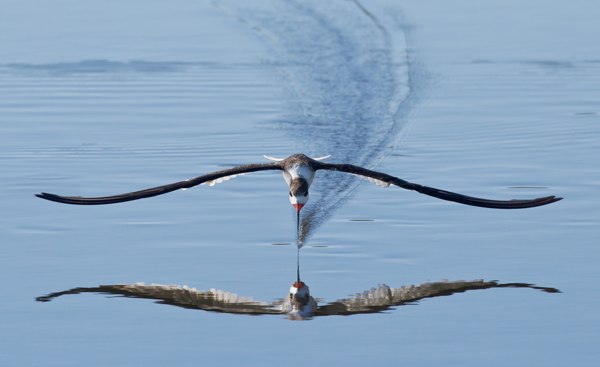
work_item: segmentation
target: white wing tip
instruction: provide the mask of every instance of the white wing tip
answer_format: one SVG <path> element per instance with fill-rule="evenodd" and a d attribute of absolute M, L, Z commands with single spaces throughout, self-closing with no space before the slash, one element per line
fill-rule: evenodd
<path fill-rule="evenodd" d="M 270 160 L 277 161 L 281 161 L 284 159 L 270 157 L 266 155 L 262 155 L 266 158 Z"/>
<path fill-rule="evenodd" d="M 276 158 L 265 155 L 262 155 L 266 158 L 275 161 L 280 161 L 285 160 L 282 158 Z M 331 156 L 332 155 L 328 155 L 327 156 L 316 158 L 312 158 L 317 161 L 325 159 Z"/>

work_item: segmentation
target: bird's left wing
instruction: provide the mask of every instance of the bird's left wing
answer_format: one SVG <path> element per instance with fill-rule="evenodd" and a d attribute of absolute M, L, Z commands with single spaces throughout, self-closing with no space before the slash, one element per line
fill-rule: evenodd
<path fill-rule="evenodd" d="M 200 176 L 187 180 L 134 192 L 111 196 L 101 197 L 69 197 L 46 193 L 36 194 L 37 197 L 48 200 L 62 203 L 78 205 L 97 205 L 118 203 L 156 196 L 171 192 L 180 189 L 185 189 L 205 183 L 210 184 L 222 180 L 231 178 L 237 175 L 266 170 L 280 170 L 280 164 L 277 162 L 262 164 L 249 164 L 219 171 Z"/>
<path fill-rule="evenodd" d="M 409 190 L 413 190 L 423 194 L 445 200 L 473 206 L 502 209 L 518 209 L 535 207 L 549 204 L 563 199 L 551 196 L 528 200 L 508 200 L 504 201 L 498 200 L 492 200 L 468 196 L 413 183 L 382 173 L 347 164 L 334 164 L 320 163 L 317 169 L 321 169 L 344 172 L 364 177 L 370 180 L 373 180 L 380 185 L 383 184 L 394 185 Z"/>

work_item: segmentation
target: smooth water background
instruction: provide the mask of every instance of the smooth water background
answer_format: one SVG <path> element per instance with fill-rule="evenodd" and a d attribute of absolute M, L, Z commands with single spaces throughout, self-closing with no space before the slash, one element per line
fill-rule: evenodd
<path fill-rule="evenodd" d="M 587 0 L 557 6 L 542 2 L 405 2 L 379 1 L 319 3 L 260 1 L 251 6 L 241 2 L 20 2 L 5 2 L 0 13 L 0 249 L 0 362 L 1 366 L 148 365 L 199 364 L 236 365 L 367 364 L 596 366 L 600 360 L 598 301 L 600 213 L 598 160 L 600 135 L 600 63 L 598 5 Z M 181 309 L 143 300 L 90 294 L 65 296 L 48 303 L 34 302 L 37 296 L 78 287 L 140 282 L 187 285 L 202 290 L 216 288 L 265 301 L 283 297 L 295 279 L 296 247 L 271 245 L 295 241 L 294 215 L 280 173 L 251 174 L 211 187 L 203 186 L 141 201 L 97 207 L 77 207 L 42 201 L 32 195 L 39 192 L 88 196 L 116 194 L 177 181 L 230 166 L 263 161 L 262 154 L 284 157 L 299 151 L 315 156 L 331 154 L 330 162 L 362 164 L 422 184 L 476 196 L 503 199 L 559 195 L 566 199 L 550 206 L 518 211 L 485 210 L 441 201 L 395 188 L 383 189 L 339 175 L 319 176 L 309 203 L 316 223 L 301 253 L 301 274 L 314 296 L 328 303 L 384 283 L 394 287 L 444 279 L 479 279 L 529 283 L 561 289 L 555 295 L 530 289 L 491 289 L 426 300 L 382 314 L 325 317 L 294 323 L 281 316 L 250 317 Z"/>

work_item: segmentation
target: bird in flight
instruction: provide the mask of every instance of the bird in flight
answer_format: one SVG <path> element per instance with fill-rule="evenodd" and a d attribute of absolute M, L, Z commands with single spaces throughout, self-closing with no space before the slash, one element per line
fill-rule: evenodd
<path fill-rule="evenodd" d="M 527 200 L 492 200 L 468 196 L 417 184 L 383 173 L 348 164 L 335 164 L 325 163 L 320 161 L 330 156 L 312 159 L 303 154 L 295 154 L 284 159 L 265 157 L 274 161 L 270 163 L 256 164 L 249 164 L 214 172 L 179 182 L 119 195 L 98 197 L 62 196 L 47 193 L 35 194 L 40 198 L 61 203 L 77 205 L 98 205 L 118 203 L 146 198 L 164 194 L 177 190 L 190 188 L 198 185 L 205 184 L 213 185 L 237 176 L 254 172 L 271 170 L 282 171 L 286 183 L 290 186 L 289 196 L 290 202 L 296 209 L 298 216 L 302 208 L 307 202 L 309 198 L 309 189 L 315 176 L 315 172 L 319 170 L 325 170 L 342 172 L 358 176 L 368 180 L 382 187 L 395 186 L 445 200 L 473 206 L 501 209 L 518 209 L 535 207 L 549 204 L 563 199 L 551 196 Z"/>

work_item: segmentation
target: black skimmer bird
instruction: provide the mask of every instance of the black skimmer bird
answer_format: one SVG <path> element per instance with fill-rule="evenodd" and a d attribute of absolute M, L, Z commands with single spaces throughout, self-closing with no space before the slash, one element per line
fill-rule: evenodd
<path fill-rule="evenodd" d="M 118 203 L 146 198 L 164 194 L 181 189 L 187 189 L 198 185 L 207 184 L 212 185 L 240 175 L 261 171 L 273 170 L 282 172 L 285 180 L 290 187 L 289 196 L 291 204 L 295 207 L 298 214 L 309 198 L 309 190 L 317 170 L 326 170 L 343 172 L 364 178 L 382 187 L 395 186 L 445 200 L 478 207 L 502 209 L 515 209 L 530 208 L 549 204 L 563 199 L 553 196 L 527 200 L 492 200 L 468 196 L 417 184 L 383 173 L 348 164 L 332 164 L 319 161 L 330 156 L 313 159 L 303 154 L 296 154 L 284 159 L 265 157 L 275 161 L 270 163 L 256 164 L 249 164 L 214 172 L 183 181 L 139 191 L 112 196 L 96 197 L 62 196 L 47 193 L 35 194 L 40 198 L 61 203 L 77 205 L 101 205 Z"/>
<path fill-rule="evenodd" d="M 212 185 L 238 176 L 254 172 L 271 170 L 282 171 L 286 183 L 290 186 L 289 196 L 290 202 L 296 208 L 298 233 L 300 229 L 300 210 L 309 200 L 309 190 L 317 170 L 326 170 L 343 172 L 361 177 L 382 187 L 396 186 L 441 199 L 467 205 L 489 208 L 504 209 L 517 209 L 530 208 L 549 204 L 563 199 L 551 196 L 527 200 L 492 200 L 468 196 L 413 183 L 379 172 L 348 164 L 334 164 L 319 162 L 329 156 L 312 159 L 303 154 L 295 154 L 287 158 L 281 159 L 264 156 L 275 162 L 259 164 L 249 164 L 214 172 L 183 181 L 138 191 L 118 195 L 99 197 L 62 196 L 47 193 L 35 194 L 40 198 L 61 203 L 77 205 L 101 205 L 118 203 L 146 198 L 164 194 L 181 189 L 186 189 L 199 185 L 206 184 Z"/>

